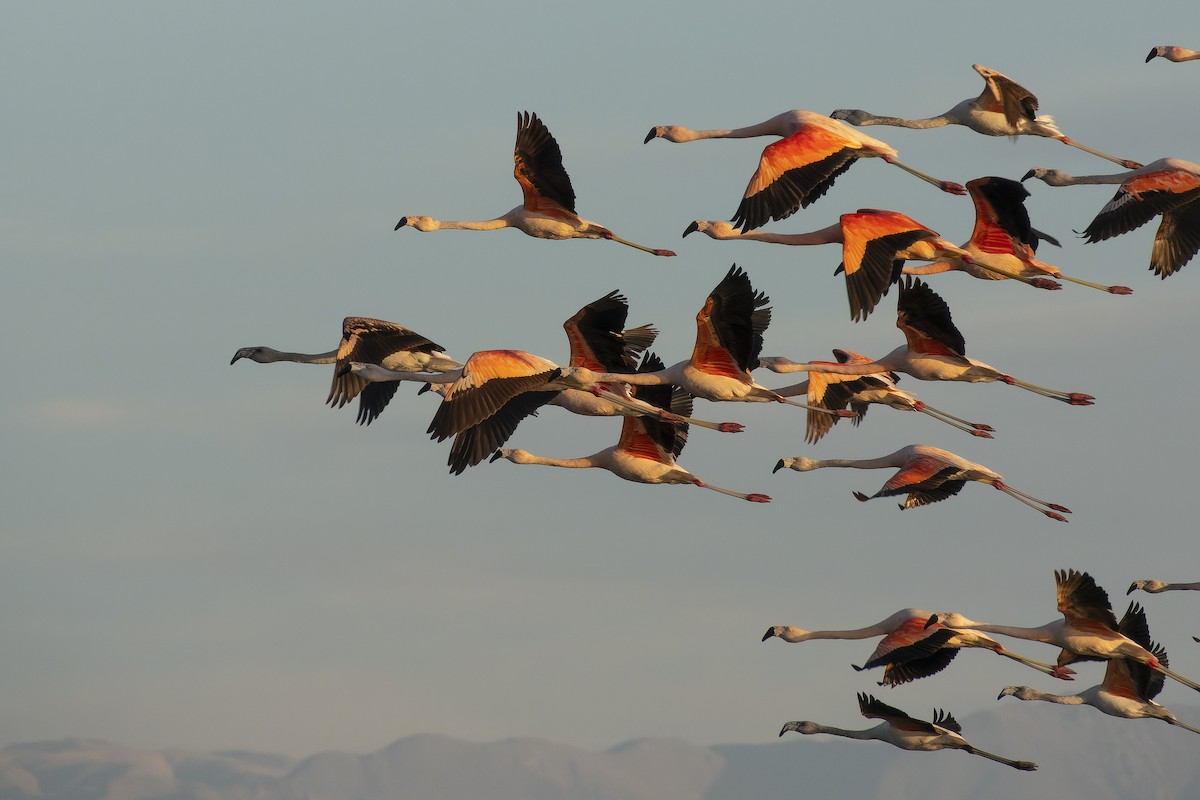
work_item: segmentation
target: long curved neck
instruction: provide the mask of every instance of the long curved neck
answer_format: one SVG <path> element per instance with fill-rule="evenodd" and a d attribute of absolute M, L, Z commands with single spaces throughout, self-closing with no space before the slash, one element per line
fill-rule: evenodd
<path fill-rule="evenodd" d="M 855 125 L 862 126 L 880 125 L 913 129 L 928 129 L 946 126 L 949 122 L 945 114 L 929 118 L 912 119 L 864 114 L 861 118 L 855 121 Z"/>
<path fill-rule="evenodd" d="M 290 362 L 314 364 L 330 364 L 336 361 L 338 351 L 334 350 L 318 354 L 308 354 L 279 351 L 268 348 L 262 348 L 260 355 L 261 363 L 278 362 Z"/>
<path fill-rule="evenodd" d="M 1057 695 L 1044 692 L 1027 687 L 1023 687 L 1023 691 L 1021 693 L 1014 695 L 1023 700 L 1032 700 L 1067 705 L 1080 705 L 1084 704 L 1084 698 L 1079 695 Z"/>
<path fill-rule="evenodd" d="M 446 230 L 450 229 L 483 231 L 488 230 L 493 230 L 509 227 L 510 223 L 506 217 L 500 217 L 489 220 L 475 221 L 457 221 L 449 220 L 439 221 L 438 229 Z"/>
<path fill-rule="evenodd" d="M 814 723 L 814 733 L 823 733 L 852 739 L 865 740 L 882 739 L 881 733 L 886 724 L 872 728 L 863 730 L 852 730 L 844 729 L 832 726 Z"/>

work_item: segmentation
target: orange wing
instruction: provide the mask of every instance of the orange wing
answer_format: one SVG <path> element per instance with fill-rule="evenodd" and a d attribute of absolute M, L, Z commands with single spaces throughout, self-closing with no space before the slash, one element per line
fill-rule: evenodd
<path fill-rule="evenodd" d="M 627 416 L 623 418 L 621 433 L 617 448 L 622 451 L 632 456 L 666 464 L 674 464 L 674 457 L 663 450 L 646 431 L 642 417 Z"/>
<path fill-rule="evenodd" d="M 843 265 L 853 321 L 865 319 L 899 276 L 903 259 L 900 254 L 917 242 L 937 237 L 936 233 L 899 212 L 871 209 L 860 209 L 857 213 L 841 215 L 840 220 L 843 237 Z"/>
<path fill-rule="evenodd" d="M 835 178 L 847 169 L 861 154 L 862 144 L 825 128 L 814 125 L 805 125 L 795 133 L 764 148 L 758 168 L 752 177 L 732 221 L 735 226 L 747 231 L 760 227 L 771 219 L 782 220 L 821 197 L 832 184 Z"/>
<path fill-rule="evenodd" d="M 1119 625 L 1111 609 L 1111 604 L 1107 594 L 1088 573 L 1071 570 L 1055 570 L 1058 611 L 1074 626 L 1102 633 L 1119 631 Z"/>

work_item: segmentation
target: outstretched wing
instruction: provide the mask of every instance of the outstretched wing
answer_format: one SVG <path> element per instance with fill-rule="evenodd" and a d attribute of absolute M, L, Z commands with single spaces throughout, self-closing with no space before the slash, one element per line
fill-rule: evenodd
<path fill-rule="evenodd" d="M 575 194 L 569 177 L 563 166 L 561 151 L 558 144 L 537 115 L 529 112 L 518 113 L 517 133 L 514 154 L 514 176 L 521 186 L 524 198 L 524 206 L 527 210 L 553 214 L 557 210 L 564 210 L 573 215 L 575 211 Z"/>

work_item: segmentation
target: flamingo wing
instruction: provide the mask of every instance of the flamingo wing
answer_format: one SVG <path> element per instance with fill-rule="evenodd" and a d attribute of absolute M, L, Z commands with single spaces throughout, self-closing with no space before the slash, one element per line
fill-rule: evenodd
<path fill-rule="evenodd" d="M 862 144 L 827 127 L 805 123 L 794 133 L 766 147 L 761 155 L 760 162 L 731 221 L 745 232 L 762 226 L 772 219 L 782 220 L 823 196 L 837 177 L 847 170 L 860 155 Z"/>
<path fill-rule="evenodd" d="M 548 360 L 520 351 L 495 350 L 476 352 L 466 361 L 460 378 L 451 384 L 427 431 L 436 440 L 441 441 L 482 422 L 497 413 L 513 398 L 523 393 L 543 389 L 552 381 L 561 375 L 561 369 Z"/>
<path fill-rule="evenodd" d="M 949 713 L 939 709 L 935 709 L 933 719 L 933 725 L 961 735 L 961 726 L 953 716 Z"/>
<path fill-rule="evenodd" d="M 1119 628 L 1118 622 L 1111 609 L 1111 604 L 1107 594 L 1088 573 L 1071 570 L 1055 570 L 1057 594 L 1057 608 L 1071 625 L 1101 632 L 1117 632 Z"/>
<path fill-rule="evenodd" d="M 912 625 L 921 630 L 913 632 L 917 634 L 895 642 L 892 647 L 884 650 L 881 645 L 871 659 L 863 665 L 863 670 L 880 666 L 899 665 L 926 659 L 944 649 L 957 650 L 957 648 L 945 648 L 945 645 L 957 635 L 955 631 L 942 627 L 923 629 L 925 622 L 921 620 L 913 620 Z"/>
<path fill-rule="evenodd" d="M 1112 199 L 1107 203 L 1084 231 L 1083 236 L 1088 243 L 1104 240 L 1133 230 L 1143 225 L 1155 216 L 1200 199 L 1200 175 L 1188 170 L 1164 169 L 1131 178 L 1122 184 Z"/>
<path fill-rule="evenodd" d="M 893 663 L 886 666 L 880 683 L 889 686 L 896 686 L 939 673 L 947 667 L 956 657 L 960 651 L 956 648 L 943 648 L 937 650 L 927 657 L 914 659 L 903 663 Z"/>
<path fill-rule="evenodd" d="M 687 442 L 689 426 L 682 422 L 673 422 L 652 416 L 639 417 L 640 426 L 636 430 L 622 431 L 622 442 L 628 436 L 643 435 L 654 443 L 657 450 L 678 457 Z M 680 416 L 691 416 L 693 409 L 693 397 L 679 387 L 668 384 L 650 385 L 631 387 L 635 397 L 656 407 Z M 655 353 L 646 353 L 637 369 L 639 373 L 660 371 L 665 365 Z"/>
<path fill-rule="evenodd" d="M 882 719 L 899 730 L 914 732 L 935 733 L 934 727 L 931 723 L 913 718 L 906 713 L 879 700 L 872 695 L 859 692 L 858 696 L 860 712 L 866 718 Z"/>
<path fill-rule="evenodd" d="M 536 114 L 524 112 L 518 114 L 517 134 L 514 152 L 514 176 L 523 189 L 524 209 L 561 217 L 564 211 L 573 216 L 575 212 L 575 195 L 569 176 L 563 167 L 561 150 L 557 142 Z"/>
<path fill-rule="evenodd" d="M 1150 267 L 1161 279 L 1173 274 L 1187 264 L 1200 249 L 1200 198 L 1186 204 L 1164 212 L 1152 246 Z"/>
<path fill-rule="evenodd" d="M 965 185 L 974 203 L 976 218 L 971 240 L 982 252 L 1006 254 L 1013 252 L 1013 240 L 1023 243 L 1035 251 L 1039 236 L 1033 229 L 1024 202 L 1031 194 L 1020 182 L 1000 177 L 987 176 L 970 181 Z"/>
<path fill-rule="evenodd" d="M 852 318 L 855 322 L 866 318 L 900 275 L 904 263 L 897 255 L 919 241 L 935 237 L 936 233 L 902 214 L 874 209 L 860 209 L 856 214 L 843 214 L 840 219 L 843 235 L 843 265 Z"/>
<path fill-rule="evenodd" d="M 558 395 L 559 391 L 526 391 L 511 398 L 487 418 L 458 432 L 454 436 L 447 462 L 452 474 L 461 474 L 468 467 L 477 465 L 505 444 L 520 423 L 527 417 L 536 414 L 538 409 L 550 402 Z"/>
<path fill-rule="evenodd" d="M 990 70 L 985 79 L 987 86 L 976 103 L 981 110 L 1003 113 L 1009 126 L 1015 129 L 1019 127 L 1023 119 L 1031 122 L 1035 120 L 1039 104 L 1037 97 L 1027 89 L 1003 74 Z"/>
<path fill-rule="evenodd" d="M 886 389 L 888 384 L 877 375 L 847 375 L 810 371 L 808 381 L 807 404 L 816 408 L 833 410 L 851 408 L 859 415 L 853 418 L 854 425 L 858 425 L 870 404 L 854 400 L 859 393 L 874 389 Z M 805 441 L 815 444 L 829 431 L 840 417 L 811 408 L 807 413 Z"/>
<path fill-rule="evenodd" d="M 628 301 L 618 291 L 614 291 L 583 307 L 563 324 L 570 346 L 570 367 L 582 367 L 603 372 L 624 372 L 636 368 L 636 356 L 652 344 L 658 333 L 652 326 L 644 326 L 628 331 L 624 330 L 628 311 Z"/>
<path fill-rule="evenodd" d="M 897 306 L 897 326 L 904 332 L 910 352 L 929 355 L 965 356 L 965 339 L 953 322 L 949 307 L 941 297 L 922 281 L 907 276 L 901 285 Z"/>
<path fill-rule="evenodd" d="M 1151 700 L 1159 694 L 1164 686 L 1165 675 L 1131 659 L 1111 659 L 1104 680 L 1105 688 L 1114 693 L 1145 701 Z M 1147 650 L 1165 667 L 1169 667 L 1169 661 L 1165 648 L 1152 640 L 1145 612 L 1140 604 L 1132 602 L 1119 622 L 1119 632 Z"/>
<path fill-rule="evenodd" d="M 403 326 L 384 320 L 361 317 L 347 317 L 343 320 L 342 335 L 337 353 L 335 373 L 326 403 L 339 409 L 359 395 L 360 399 L 357 420 L 358 424 L 369 424 L 380 415 L 397 390 L 398 382 L 369 383 L 351 372 L 339 375 L 341 368 L 352 361 L 382 365 L 389 356 L 402 352 L 421 352 L 426 353 L 443 352 L 444 348 L 431 340 Z"/>
<path fill-rule="evenodd" d="M 919 457 L 910 460 L 870 498 L 855 492 L 856 497 L 861 500 L 905 494 L 906 498 L 901 508 L 913 508 L 944 500 L 957 494 L 965 486 L 966 480 L 950 480 L 959 471 L 958 467 L 946 465 L 943 461 L 930 457 Z"/>
<path fill-rule="evenodd" d="M 735 264 L 708 297 L 704 305 L 697 315 L 697 338 L 692 357 L 692 364 L 704 372 L 747 380 L 751 369 L 757 366 L 763 343 L 763 334 L 771 320 L 771 310 L 767 305 L 770 299 L 763 293 L 754 291 L 748 275 Z"/>

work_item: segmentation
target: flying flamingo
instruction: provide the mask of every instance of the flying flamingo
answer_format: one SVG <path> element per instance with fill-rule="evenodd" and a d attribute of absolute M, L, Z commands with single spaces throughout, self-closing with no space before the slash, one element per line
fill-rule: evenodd
<path fill-rule="evenodd" d="M 1161 692 L 1165 680 L 1163 675 L 1130 658 L 1108 659 L 1103 682 L 1074 695 L 1065 696 L 1046 693 L 1024 686 L 1008 686 L 1001 691 L 997 699 L 1010 695 L 1024 701 L 1035 700 L 1067 705 L 1089 705 L 1111 716 L 1130 719 L 1147 718 L 1161 719 L 1170 724 L 1200 734 L 1200 729 L 1181 722 L 1168 710 L 1153 699 Z M 1151 652 L 1162 664 L 1168 665 L 1166 649 L 1151 640 L 1144 610 L 1135 603 L 1130 605 L 1119 625 L 1120 632 Z"/>
<path fill-rule="evenodd" d="M 982 465 L 971 462 L 943 449 L 921 444 L 911 444 L 888 455 L 872 459 L 815 459 L 799 456 L 779 459 L 773 471 L 788 468 L 799 472 L 834 467 L 862 469 L 899 468 L 898 472 L 889 479 L 878 492 L 871 496 L 855 491 L 854 496 L 862 503 L 872 498 L 907 495 L 901 509 L 913 508 L 944 500 L 958 493 L 969 480 L 988 484 L 1053 519 L 1064 522 L 1069 521 L 1061 514 L 1072 513 L 1061 505 L 1040 500 L 1008 485 L 999 474 Z"/>
<path fill-rule="evenodd" d="M 859 629 L 810 631 L 790 626 L 773 626 L 761 637 L 764 642 L 774 636 L 791 643 L 820 639 L 853 640 L 884 636 L 863 667 L 853 666 L 858 671 L 885 665 L 884 678 L 879 684 L 893 686 L 938 673 L 953 660 L 961 648 L 980 647 L 1018 661 L 1047 674 L 1066 680 L 1072 680 L 1073 670 L 1046 664 L 1009 652 L 996 641 L 985 635 L 971 635 L 926 625 L 930 614 L 920 609 L 906 608 L 871 626 Z"/>
<path fill-rule="evenodd" d="M 843 244 L 843 261 L 839 268 L 844 274 L 852 321 L 865 319 L 899 276 L 899 266 L 907 259 L 927 260 L 958 259 L 968 263 L 974 260 L 970 254 L 938 236 L 936 232 L 898 212 L 874 209 L 860 209 L 855 213 L 841 215 L 837 224 L 809 233 L 788 234 L 741 230 L 726 222 L 713 220 L 694 220 L 682 235 L 698 231 L 716 240 L 746 240 L 797 246 L 839 243 Z"/>
<path fill-rule="evenodd" d="M 1129 172 L 1107 175 L 1073 176 L 1058 170 L 1037 168 L 1029 170 L 1022 179 L 1037 178 L 1052 186 L 1064 186 L 1084 184 L 1121 184 L 1116 193 L 1082 233 L 1087 243 L 1098 242 L 1133 230 L 1145 224 L 1159 214 L 1162 218 L 1152 246 L 1149 268 L 1163 279 L 1185 266 L 1200 248 L 1200 165 L 1177 158 L 1163 158 Z"/>
<path fill-rule="evenodd" d="M 514 175 L 523 192 L 523 204 L 496 218 L 482 221 L 445 221 L 423 216 L 403 216 L 394 229 L 409 226 L 423 232 L 445 229 L 492 230 L 510 227 L 536 238 L 561 240 L 574 238 L 609 239 L 657 256 L 675 256 L 673 251 L 646 247 L 618 237 L 608 228 L 579 217 L 575 211 L 575 195 L 569 176 L 563 167 L 561 149 L 537 115 L 524 112 L 517 115 L 517 133 L 514 154 Z"/>
<path fill-rule="evenodd" d="M 985 81 L 985 88 L 978 97 L 964 100 L 940 115 L 922 119 L 909 119 L 874 115 L 857 109 L 838 109 L 830 115 L 835 119 L 842 120 L 856 126 L 882 125 L 915 129 L 937 128 L 949 125 L 960 125 L 982 134 L 992 136 L 1007 136 L 1030 135 L 1051 138 L 1132 169 L 1142 166 L 1136 162 L 1118 158 L 1083 145 L 1065 136 L 1057 127 L 1050 116 L 1037 116 L 1038 100 L 1031 92 L 999 72 L 975 63 L 972 67 Z"/>
<path fill-rule="evenodd" d="M 1124 286 L 1107 286 L 1065 275 L 1055 266 L 1038 260 L 1035 256 L 1038 240 L 1045 239 L 1056 245 L 1056 241 L 1033 228 L 1024 204 L 1029 193 L 1020 182 L 1000 177 L 988 176 L 969 181 L 966 186 L 975 206 L 976 218 L 970 241 L 962 247 L 972 258 L 966 259 L 952 255 L 937 259 L 936 263 L 903 267 L 904 274 L 925 275 L 955 270 L 964 272 L 974 277 L 991 280 L 1012 278 L 1042 289 L 1060 289 L 1059 285 L 1046 277 L 1068 281 L 1114 294 L 1131 295 L 1133 290 Z"/>
<path fill-rule="evenodd" d="M 1061 648 L 1057 663 L 1064 665 L 1079 660 L 1105 660 L 1119 658 L 1131 659 L 1200 692 L 1200 685 L 1172 671 L 1149 649 L 1121 633 L 1107 594 L 1089 574 L 1071 570 L 1055 570 L 1058 609 L 1063 618 L 1032 628 L 1008 626 L 974 621 L 956 613 L 939 613 L 930 617 L 929 624 L 938 624 L 955 629 L 972 629 L 1051 644 Z"/>
<path fill-rule="evenodd" d="M 1173 62 L 1182 62 L 1200 59 L 1200 51 L 1191 50 L 1186 48 L 1175 46 L 1156 46 L 1150 51 L 1145 60 L 1147 64 L 1156 57 L 1161 57 Z"/>
<path fill-rule="evenodd" d="M 620 439 L 616 445 L 586 457 L 563 459 L 537 456 L 521 449 L 502 448 L 497 450 L 491 460 L 506 459 L 517 464 L 535 464 L 568 468 L 602 468 L 625 480 L 651 484 L 690 484 L 756 503 L 770 502 L 770 497 L 760 493 L 741 493 L 706 483 L 677 464 L 675 458 L 686 442 L 686 423 L 675 423 L 651 416 L 623 417 Z M 642 399 L 682 417 L 690 411 L 690 397 L 667 384 L 638 387 L 637 393 Z M 662 362 L 648 353 L 641 368 L 648 370 L 661 369 Z"/>
<path fill-rule="evenodd" d="M 585 376 L 593 382 L 604 383 L 622 382 L 637 386 L 672 384 L 678 386 L 691 395 L 711 401 L 780 402 L 810 409 L 814 407 L 788 399 L 754 381 L 749 373 L 758 363 L 765 331 L 771 319 L 768 296 L 754 290 L 747 274 L 735 264 L 709 295 L 696 317 L 697 335 L 691 359 L 657 371 L 625 374 L 591 372 Z M 852 411 L 827 409 L 822 412 L 841 417 L 855 417 Z"/>
<path fill-rule="evenodd" d="M 788 397 L 805 394 L 809 404 L 822 409 L 849 408 L 858 415 L 852 422 L 857 426 L 863 419 L 870 404 L 881 404 L 895 409 L 920 412 L 980 438 L 992 438 L 993 428 L 989 425 L 971 422 L 932 407 L 896 386 L 898 378 L 894 373 L 879 373 L 857 376 L 826 373 L 813 370 L 806 381 L 776 390 L 779 394 Z M 805 442 L 816 444 L 839 419 L 826 413 L 808 411 Z M 838 363 L 869 363 L 870 359 L 848 350 L 834 349 L 833 353 Z"/>
<path fill-rule="evenodd" d="M 392 370 L 442 372 L 460 369 L 462 364 L 445 355 L 441 346 L 405 327 L 388 321 L 363 317 L 347 317 L 343 320 L 341 340 L 337 349 L 317 354 L 286 352 L 263 346 L 244 347 L 237 350 L 230 364 L 244 357 L 258 363 L 291 362 L 313 364 L 338 364 L 326 403 L 332 407 L 341 408 L 356 396 L 360 397 L 357 419 L 358 424 L 370 424 L 383 410 L 394 395 L 397 387 L 396 383 L 372 384 L 341 369 L 347 362 L 354 361 L 376 364 Z"/>
<path fill-rule="evenodd" d="M 1032 771 L 1038 768 L 1035 762 L 1012 760 L 974 747 L 961 736 L 961 725 L 949 714 L 936 709 L 932 722 L 919 720 L 864 693 L 858 693 L 860 713 L 868 719 L 883 719 L 884 723 L 866 730 L 848 730 L 809 721 L 794 721 L 786 723 L 780 731 L 780 736 L 789 731 L 807 735 L 822 733 L 854 739 L 883 741 L 905 750 L 926 751 L 945 749 L 957 749 L 992 760 L 1023 771 Z"/>
<path fill-rule="evenodd" d="M 1200 582 L 1192 583 L 1167 583 L 1157 580 L 1134 580 L 1127 591 L 1127 595 L 1136 590 L 1140 590 L 1150 593 L 1158 593 L 1166 591 L 1183 590 L 1200 590 Z"/>
<path fill-rule="evenodd" d="M 919 280 L 907 276 L 901 284 L 897 306 L 897 327 L 905 333 L 906 343 L 879 359 L 862 364 L 831 364 L 827 362 L 798 363 L 784 357 L 764 357 L 759 360 L 760 366 L 778 373 L 813 371 L 849 375 L 859 375 L 883 372 L 901 372 L 922 380 L 945 380 L 977 383 L 999 381 L 1073 405 L 1091 405 L 1095 398 L 1087 394 L 1054 390 L 1019 380 L 984 363 L 965 356 L 965 340 L 953 323 L 949 308 L 943 299 Z"/>
<path fill-rule="evenodd" d="M 762 136 L 778 136 L 784 139 L 765 148 L 756 171 L 732 220 L 735 226 L 747 231 L 760 227 L 771 219 L 782 220 L 823 196 L 837 177 L 848 169 L 860 157 L 878 157 L 949 193 L 964 194 L 965 190 L 958 184 L 937 179 L 896 160 L 897 150 L 834 119 L 809 111 L 796 109 L 782 113 L 762 123 L 738 129 L 694 130 L 679 126 L 656 126 L 646 135 L 644 143 L 658 137 L 675 143 L 716 138 L 746 138 Z"/>

